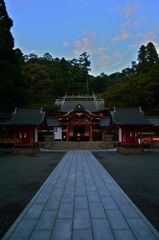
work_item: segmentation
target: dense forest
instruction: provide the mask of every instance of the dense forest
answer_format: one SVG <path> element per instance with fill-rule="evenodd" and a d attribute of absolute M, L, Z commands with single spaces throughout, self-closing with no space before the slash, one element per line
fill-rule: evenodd
<path fill-rule="evenodd" d="M 5 0 L 0 0 L 0 103 L 0 112 L 12 112 L 17 107 L 43 107 L 49 115 L 54 115 L 56 111 L 56 107 L 54 104 L 56 98 L 66 95 L 91 94 L 93 93 L 103 98 L 105 102 L 105 106 L 111 109 L 114 107 L 136 107 L 140 106 L 148 115 L 159 115 L 159 58 L 155 47 L 153 43 L 149 42 L 146 46 L 142 45 L 138 52 L 138 57 L 136 61 L 132 61 L 130 68 L 126 68 L 119 72 L 114 73 L 110 75 L 103 73 L 95 77 L 90 74 L 91 67 L 90 56 L 85 52 L 81 53 L 78 59 L 67 60 L 64 58 L 61 59 L 52 57 L 50 53 L 45 53 L 43 57 L 39 57 L 35 54 L 24 55 L 20 49 L 14 49 L 14 39 L 10 30 L 13 25 L 13 21 L 9 18 L 4 1 Z"/>

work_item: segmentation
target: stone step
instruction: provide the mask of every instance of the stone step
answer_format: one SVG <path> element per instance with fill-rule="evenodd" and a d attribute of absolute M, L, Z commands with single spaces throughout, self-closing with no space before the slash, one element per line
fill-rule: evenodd
<path fill-rule="evenodd" d="M 92 141 L 88 142 L 66 142 L 68 141 L 64 142 L 56 142 L 56 141 L 54 142 L 45 144 L 45 148 L 47 149 L 56 150 L 105 150 L 111 148 L 113 148 L 113 145 L 110 143 L 99 141 L 101 142 L 96 142 Z"/>

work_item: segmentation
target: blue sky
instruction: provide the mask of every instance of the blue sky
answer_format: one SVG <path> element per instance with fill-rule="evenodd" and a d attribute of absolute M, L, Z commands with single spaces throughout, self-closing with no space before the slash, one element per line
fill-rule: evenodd
<path fill-rule="evenodd" d="M 6 4 L 8 14 L 12 18 L 14 25 L 11 30 L 15 41 L 15 48 L 20 48 L 23 54 L 36 53 L 39 57 L 44 55 L 44 53 L 49 52 L 53 58 L 60 58 L 64 57 L 67 61 L 75 58 L 79 58 L 79 55 L 86 51 L 90 56 L 91 66 L 91 70 L 90 74 L 96 76 L 103 72 L 109 74 L 119 71 L 127 67 L 131 67 L 131 61 L 137 60 L 138 51 L 141 45 L 147 45 L 148 42 L 153 42 L 159 54 L 159 0 L 84 0 L 4 0 Z"/>

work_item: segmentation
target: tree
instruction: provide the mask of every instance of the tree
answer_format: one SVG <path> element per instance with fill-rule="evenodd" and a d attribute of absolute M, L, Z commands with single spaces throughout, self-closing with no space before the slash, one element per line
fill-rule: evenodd
<path fill-rule="evenodd" d="M 128 76 L 134 73 L 133 69 L 128 67 L 122 70 L 122 75 L 124 76 Z"/>
<path fill-rule="evenodd" d="M 26 93 L 25 87 L 25 83 L 19 70 L 15 65 L 11 64 L 6 61 L 2 61 L 1 63 L 0 61 L 0 103 L 1 101 L 0 107 L 0 111 L 5 112 L 12 112 L 15 108 L 16 107 L 25 107 Z"/>
<path fill-rule="evenodd" d="M 65 59 L 66 58 L 62 58 L 59 65 L 60 67 L 61 72 L 62 76 L 63 80 L 64 78 L 64 82 L 65 94 L 67 91 L 70 77 L 69 64 Z"/>
<path fill-rule="evenodd" d="M 86 93 L 90 92 L 89 91 L 88 87 L 89 85 L 89 77 L 88 72 L 91 70 L 90 65 L 91 63 L 89 59 L 88 60 L 89 56 L 86 52 L 84 52 L 80 55 L 79 60 L 79 66 L 82 70 L 81 74 L 82 73 L 83 82 L 84 81 L 86 85 Z"/>
<path fill-rule="evenodd" d="M 137 72 L 146 72 L 147 71 L 146 62 L 146 47 L 143 45 L 142 45 L 139 50 L 138 53 L 138 60 L 137 58 L 138 62 Z"/>
<path fill-rule="evenodd" d="M 30 53 L 29 55 L 24 55 L 24 61 L 28 64 L 40 63 L 40 58 L 37 57 L 39 56 L 34 53 Z"/>
<path fill-rule="evenodd" d="M 51 55 L 52 54 L 46 53 L 43 55 L 43 59 L 44 59 L 51 62 L 52 60 L 53 62 L 53 59 Z"/>
<path fill-rule="evenodd" d="M 15 52 L 15 54 L 17 58 L 19 67 L 22 68 L 24 65 L 24 57 L 22 51 L 18 48 L 14 50 Z"/>
<path fill-rule="evenodd" d="M 146 55 L 147 67 L 149 70 L 156 64 L 158 57 L 158 55 L 155 47 L 153 43 L 151 42 L 149 42 L 146 47 Z"/>
<path fill-rule="evenodd" d="M 156 64 L 158 57 L 158 55 L 155 47 L 153 43 L 151 42 L 149 42 L 146 47 L 143 44 L 140 48 L 138 56 L 138 62 L 137 71 L 138 73 L 142 73 L 150 71 L 155 64 Z"/>
<path fill-rule="evenodd" d="M 11 63 L 15 63 L 15 57 L 13 49 L 14 45 L 14 39 L 10 31 L 10 30 L 13 25 L 13 22 L 10 17 L 9 19 L 8 13 L 7 13 L 5 4 L 3 0 L 0 0 L 0 60 L 2 61 L 6 61 Z"/>
<path fill-rule="evenodd" d="M 108 86 L 112 85 L 111 84 L 110 80 L 108 76 L 109 75 L 107 75 L 103 73 L 101 73 L 100 76 L 95 77 L 91 76 L 89 77 L 90 79 L 90 84 L 89 88 L 92 94 L 93 93 L 99 93 L 97 94 L 101 93 L 100 94 L 106 91 Z"/>
<path fill-rule="evenodd" d="M 131 63 L 132 67 L 131 65 L 132 73 L 137 73 L 137 65 L 136 61 L 132 61 Z"/>
<path fill-rule="evenodd" d="M 28 96 L 28 106 L 33 106 L 41 104 L 43 105 L 52 104 L 54 101 L 54 86 L 53 82 L 50 77 L 50 75 L 46 67 L 39 64 L 27 64 L 23 69 L 23 75 L 25 79 L 27 88 Z"/>
<path fill-rule="evenodd" d="M 0 104 L 0 111 L 13 111 L 15 107 L 17 107 L 24 106 L 25 100 L 25 84 L 22 77 L 19 66 L 18 60 L 16 56 L 14 49 L 13 51 L 14 43 L 14 39 L 10 31 L 10 30 L 13 25 L 13 21 L 9 18 L 4 1 L 0 0 L 0 102 L 4 104 Z"/>

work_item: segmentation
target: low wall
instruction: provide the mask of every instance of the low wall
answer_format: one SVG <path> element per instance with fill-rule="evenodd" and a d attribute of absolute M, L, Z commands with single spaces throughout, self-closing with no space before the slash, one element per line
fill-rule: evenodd
<path fill-rule="evenodd" d="M 46 149 L 50 149 L 56 144 L 54 142 L 45 142 L 44 144 L 44 148 Z"/>
<path fill-rule="evenodd" d="M 39 153 L 40 153 L 40 149 L 38 148 L 14 148 L 13 150 L 12 148 L 11 154 L 16 155 L 35 155 Z"/>
<path fill-rule="evenodd" d="M 155 141 L 153 142 L 152 143 L 152 148 L 159 148 L 159 141 Z"/>
<path fill-rule="evenodd" d="M 128 147 L 118 147 L 117 150 L 117 152 L 121 153 L 119 154 L 127 155 L 140 154 L 144 154 L 145 153 L 143 149 L 144 148 L 137 148 L 133 147 L 135 148 L 131 147 L 132 148 Z"/>

